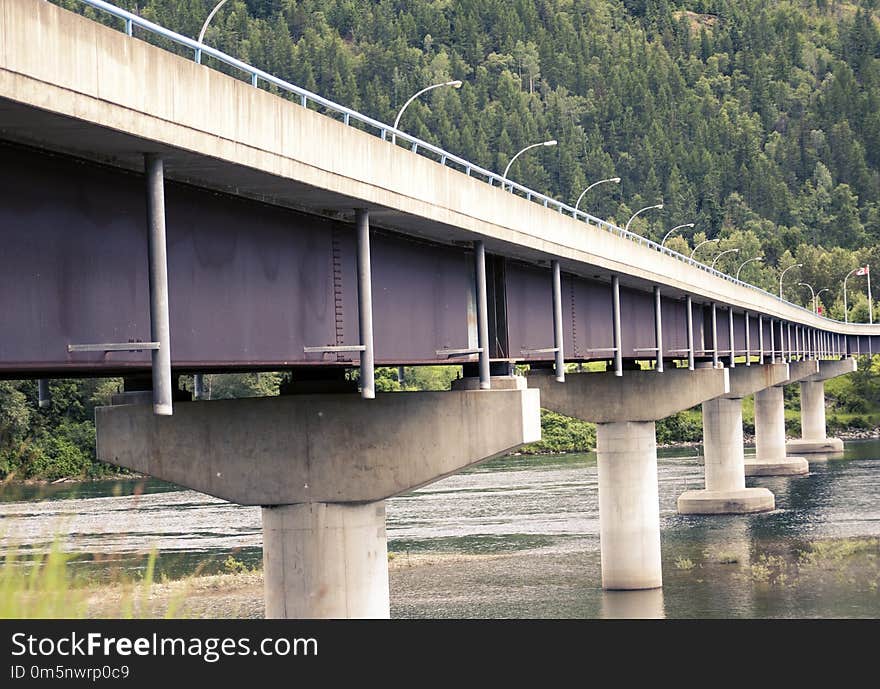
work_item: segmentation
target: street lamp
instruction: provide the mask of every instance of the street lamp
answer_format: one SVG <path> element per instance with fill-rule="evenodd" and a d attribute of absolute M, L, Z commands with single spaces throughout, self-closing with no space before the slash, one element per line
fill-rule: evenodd
<path fill-rule="evenodd" d="M 823 288 L 816 293 L 816 311 L 818 314 L 818 306 L 820 297 L 823 291 L 832 291 L 831 288 Z"/>
<path fill-rule="evenodd" d="M 524 152 L 533 148 L 544 146 L 556 146 L 558 142 L 555 139 L 542 142 L 527 146 L 522 149 L 513 156 L 507 165 L 502 176 L 502 189 L 507 179 L 507 174 L 513 162 Z"/>
<path fill-rule="evenodd" d="M 694 223 L 688 223 L 677 226 L 673 228 L 668 232 L 666 234 L 663 238 L 661 242 L 661 246 L 664 246 L 666 241 L 672 233 L 679 229 L 687 227 L 692 228 L 696 227 Z"/>
<path fill-rule="evenodd" d="M 448 86 L 458 89 L 462 86 L 462 81 L 458 80 L 449 81 L 435 84 L 422 89 L 409 98 L 399 111 L 393 125 L 393 129 L 397 131 L 399 122 L 404 111 L 409 104 L 418 97 L 426 92 L 436 88 Z M 392 144 L 396 143 L 396 133 L 392 133 Z"/>
<path fill-rule="evenodd" d="M 579 204 L 587 192 L 594 187 L 600 184 L 609 182 L 614 183 L 620 183 L 621 179 L 622 178 L 616 177 L 600 180 L 591 184 L 585 188 L 578 198 L 576 202 L 575 209 L 578 210 Z"/>
<path fill-rule="evenodd" d="M 627 232 L 631 223 L 634 219 L 637 216 L 643 212 L 652 209 L 663 209 L 663 203 L 658 204 L 654 205 L 643 208 L 634 213 L 627 222 L 624 231 Z"/>
<path fill-rule="evenodd" d="M 849 323 L 848 322 L 848 315 L 847 296 L 846 283 L 849 277 L 855 273 L 859 269 L 857 268 L 849 272 L 845 277 L 843 283 L 843 290 L 844 308 L 845 322 Z"/>
<path fill-rule="evenodd" d="M 816 295 L 811 285 L 803 282 L 799 282 L 797 286 L 805 286 L 809 288 L 811 293 L 811 300 L 813 304 L 814 312 L 815 313 L 817 312 L 816 303 Z"/>
<path fill-rule="evenodd" d="M 762 257 L 755 257 L 747 260 L 741 264 L 737 270 L 735 275 L 735 279 L 739 279 L 740 272 L 745 265 L 751 262 L 762 261 Z"/>
<path fill-rule="evenodd" d="M 779 280 L 779 298 L 781 299 L 783 298 L 782 283 L 784 274 L 789 270 L 796 267 L 802 267 L 803 264 L 794 264 L 784 269 L 780 275 Z"/>
<path fill-rule="evenodd" d="M 721 238 L 717 238 L 713 239 L 709 239 L 705 240 L 697 245 L 693 250 L 690 256 L 692 260 L 696 252 L 699 248 L 705 244 L 712 242 L 719 242 Z"/>
<path fill-rule="evenodd" d="M 228 0 L 220 0 L 216 6 L 212 9 L 201 28 L 200 32 L 197 39 L 197 43 L 201 46 L 203 42 L 204 35 L 210 22 L 218 11 Z M 200 48 L 196 50 L 195 57 L 195 62 L 200 64 L 201 58 L 201 50 Z"/>
<path fill-rule="evenodd" d="M 864 268 L 858 267 L 849 272 L 844 280 L 843 287 L 845 322 L 848 322 L 846 282 L 849 277 L 854 274 L 863 274 L 868 276 L 867 288 L 869 313 L 869 323 L 873 323 L 873 305 L 871 291 L 869 265 Z"/>
<path fill-rule="evenodd" d="M 735 247 L 734 249 L 730 249 L 722 252 L 717 255 L 714 259 L 710 267 L 714 269 L 717 262 L 722 256 L 731 253 L 739 253 L 740 249 Z"/>

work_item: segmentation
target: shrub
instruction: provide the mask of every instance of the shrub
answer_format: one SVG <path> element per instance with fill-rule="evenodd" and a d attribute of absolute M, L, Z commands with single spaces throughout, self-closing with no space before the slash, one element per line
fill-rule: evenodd
<path fill-rule="evenodd" d="M 595 425 L 543 409 L 541 409 L 541 420 L 542 440 L 522 447 L 520 452 L 527 454 L 573 452 L 586 452 L 595 448 L 596 440 Z"/>

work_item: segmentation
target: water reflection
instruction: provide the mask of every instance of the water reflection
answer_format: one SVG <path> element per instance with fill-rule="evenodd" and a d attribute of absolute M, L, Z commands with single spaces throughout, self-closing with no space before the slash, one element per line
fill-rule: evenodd
<path fill-rule="evenodd" d="M 666 617 L 664 607 L 663 588 L 632 591 L 604 591 L 602 595 L 601 612 L 601 619 L 662 619 Z"/>

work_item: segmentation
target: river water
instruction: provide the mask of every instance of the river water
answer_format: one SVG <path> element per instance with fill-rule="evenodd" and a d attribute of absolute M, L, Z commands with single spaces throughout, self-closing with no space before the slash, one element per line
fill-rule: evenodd
<path fill-rule="evenodd" d="M 703 472 L 697 449 L 660 450 L 658 464 L 664 579 L 663 590 L 614 594 L 601 591 L 596 456 L 592 454 L 535 457 L 517 456 L 492 461 L 388 502 L 387 521 L 391 567 L 392 617 L 747 617 L 880 617 L 878 542 L 841 541 L 834 547 L 818 551 L 809 545 L 820 539 L 880 538 L 880 441 L 849 442 L 842 457 L 812 457 L 809 476 L 748 478 L 748 485 L 765 486 L 777 496 L 775 512 L 742 516 L 684 517 L 675 512 L 676 499 L 683 490 L 702 487 Z M 41 486 L 6 486 L 0 489 L 0 546 L 25 551 L 45 549 L 55 538 L 75 556 L 71 567 L 83 576 L 110 578 L 142 568 L 151 548 L 158 552 L 158 571 L 171 577 L 220 571 L 229 555 L 249 565 L 261 562 L 260 508 L 238 506 L 152 479 Z"/>

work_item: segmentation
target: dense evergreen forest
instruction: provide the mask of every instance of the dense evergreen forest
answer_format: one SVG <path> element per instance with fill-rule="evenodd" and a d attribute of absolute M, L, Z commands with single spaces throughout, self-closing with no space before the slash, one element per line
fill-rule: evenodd
<path fill-rule="evenodd" d="M 786 277 L 785 297 L 809 308 L 811 284 L 826 315 L 843 320 L 843 278 L 858 265 L 880 266 L 880 20 L 877 1 L 663 0 L 229 0 L 211 21 L 204 42 L 260 68 L 389 124 L 410 95 L 430 84 L 459 78 L 461 89 L 437 88 L 409 105 L 399 127 L 478 164 L 500 172 L 521 147 L 553 137 L 560 145 L 536 150 L 517 159 L 510 178 L 572 204 L 590 182 L 618 175 L 622 183 L 599 185 L 584 198 L 580 208 L 623 225 L 636 209 L 662 201 L 664 209 L 638 216 L 631 227 L 658 242 L 674 226 L 694 222 L 695 227 L 673 235 L 666 245 L 687 254 L 704 239 L 719 239 L 701 248 L 698 257 L 707 262 L 726 249 L 740 249 L 721 258 L 716 267 L 733 274 L 747 258 L 762 257 L 743 267 L 741 278 L 776 294 L 780 270 L 800 262 Z M 7 401 L 19 394 L 26 408 L 34 397 L 31 383 L 0 383 L 0 473 L 26 466 L 21 443 L 33 448 L 44 424 L 63 431 L 73 447 L 87 448 L 90 406 L 101 394 L 101 384 L 72 381 L 71 401 L 83 410 L 81 427 L 44 415 L 39 422 L 11 418 Z M 216 0 L 118 0 L 118 4 L 175 31 L 195 37 Z M 865 277 L 853 276 L 848 283 L 849 320 L 868 321 Z M 857 391 L 842 391 L 849 409 L 876 410 L 878 389 L 870 380 Z M 72 0 L 57 3 L 117 27 L 119 23 Z M 266 376 L 234 382 L 245 387 L 265 385 Z"/>

